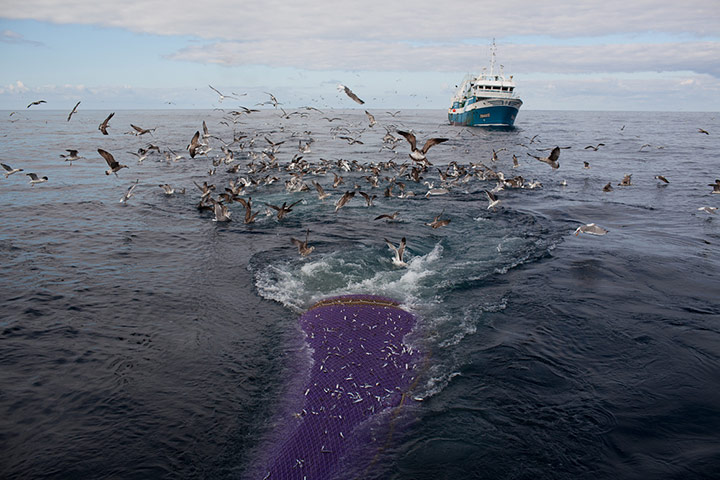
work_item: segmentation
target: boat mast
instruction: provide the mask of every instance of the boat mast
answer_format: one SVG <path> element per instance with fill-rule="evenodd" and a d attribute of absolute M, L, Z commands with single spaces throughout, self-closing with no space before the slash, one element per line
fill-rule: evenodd
<path fill-rule="evenodd" d="M 494 75 L 495 60 L 496 50 L 495 38 L 493 38 L 493 40 L 491 48 L 491 57 L 490 74 L 491 79 Z"/>

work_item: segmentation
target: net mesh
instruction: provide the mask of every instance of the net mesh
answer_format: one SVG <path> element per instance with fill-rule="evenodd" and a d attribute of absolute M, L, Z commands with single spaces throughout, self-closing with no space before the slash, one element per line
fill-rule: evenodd
<path fill-rule="evenodd" d="M 353 433 L 362 422 L 388 408 L 399 405 L 415 376 L 417 352 L 402 342 L 416 321 L 413 315 L 400 308 L 398 303 L 386 297 L 363 295 L 347 295 L 327 299 L 317 303 L 301 316 L 300 323 L 313 354 L 312 369 L 301 400 L 302 404 L 289 420 L 296 426 L 278 443 L 265 471 L 264 479 L 328 479 L 335 475 L 340 460 L 357 446 L 358 438 Z"/>

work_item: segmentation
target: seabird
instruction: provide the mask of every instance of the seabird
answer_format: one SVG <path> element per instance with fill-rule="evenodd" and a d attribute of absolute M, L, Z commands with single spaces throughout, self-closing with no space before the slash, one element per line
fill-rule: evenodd
<path fill-rule="evenodd" d="M 706 206 L 698 208 L 698 211 L 704 211 L 709 214 L 716 214 L 717 212 L 718 207 L 715 207 Z"/>
<path fill-rule="evenodd" d="M 623 179 L 618 185 L 621 186 L 630 186 L 632 185 L 631 180 L 632 174 L 626 174 Z"/>
<path fill-rule="evenodd" d="M 70 120 L 73 114 L 77 113 L 77 108 L 81 102 L 82 101 L 78 101 L 77 103 L 69 114 L 67 118 L 67 121 L 71 121 Z"/>
<path fill-rule="evenodd" d="M 364 198 L 366 202 L 366 206 L 369 207 L 373 206 L 373 202 L 375 198 L 377 198 L 376 194 L 371 196 L 364 192 L 360 191 L 358 193 Z"/>
<path fill-rule="evenodd" d="M 136 187 L 140 179 L 136 179 L 136 181 L 132 183 L 130 187 L 129 186 L 126 192 L 120 200 L 119 202 L 122 203 L 126 203 L 133 194 Z"/>
<path fill-rule="evenodd" d="M 556 146 L 552 150 L 548 157 L 540 157 L 527 153 L 527 155 L 532 157 L 551 166 L 554 170 L 555 169 L 559 168 L 559 162 L 558 162 L 560 151 L 560 147 Z"/>
<path fill-rule="evenodd" d="M 355 93 L 351 91 L 351 89 L 344 85 L 340 84 L 337 86 L 338 90 L 343 92 L 349 97 L 356 102 L 360 104 L 364 104 L 365 102 L 358 97 Z"/>
<path fill-rule="evenodd" d="M 6 171 L 5 176 L 5 178 L 8 178 L 12 174 L 24 171 L 24 169 L 20 168 L 13 168 L 4 163 L 0 163 L 1 167 Z"/>
<path fill-rule="evenodd" d="M 590 169 L 591 167 L 590 168 L 590 163 L 586 161 L 582 162 L 584 163 L 584 168 L 586 169 Z"/>
<path fill-rule="evenodd" d="M 34 101 L 29 104 L 28 104 L 26 108 L 30 108 L 31 106 L 40 105 L 38 104 L 48 103 L 44 100 L 37 100 L 39 101 Z"/>
<path fill-rule="evenodd" d="M 64 161 L 70 162 L 71 166 L 73 161 L 80 160 L 80 159 L 84 159 L 86 158 L 78 155 L 78 150 L 74 149 L 67 149 L 65 150 L 70 153 L 66 154 L 60 154 L 60 157 L 65 159 Z"/>
<path fill-rule="evenodd" d="M 136 132 L 131 132 L 138 136 L 139 136 L 143 135 L 147 133 L 151 133 L 156 129 L 148 129 L 144 128 L 131 124 L 131 126 L 135 131 Z"/>
<path fill-rule="evenodd" d="M 440 215 L 436 216 L 432 222 L 426 223 L 424 225 L 429 226 L 435 229 L 448 225 L 450 223 L 450 219 L 440 220 L 440 218 L 444 212 L 444 210 L 443 210 Z"/>
<path fill-rule="evenodd" d="M 298 247 L 298 251 L 300 255 L 304 257 L 309 255 L 313 251 L 315 247 L 313 246 L 308 246 L 309 228 L 306 231 L 306 238 L 304 242 L 299 240 L 292 237 L 290 238 L 291 242 Z"/>
<path fill-rule="evenodd" d="M 336 212 L 346 204 L 350 199 L 354 197 L 355 193 L 354 191 L 346 191 L 346 193 L 336 202 L 336 206 L 335 211 Z"/>
<path fill-rule="evenodd" d="M 698 128 L 698 132 L 701 133 L 708 135 L 709 135 L 709 132 L 701 128 Z"/>
<path fill-rule="evenodd" d="M 282 206 L 279 207 L 274 205 L 266 204 L 269 207 L 277 211 L 277 219 L 282 220 L 286 214 L 292 211 L 292 207 L 301 202 L 303 200 L 299 200 L 287 206 L 286 202 L 283 202 Z"/>
<path fill-rule="evenodd" d="M 662 175 L 655 175 L 654 178 L 661 181 L 662 182 L 666 184 L 670 183 L 669 182 L 666 177 L 665 177 Z"/>
<path fill-rule="evenodd" d="M 716 179 L 715 182 L 716 183 L 708 184 L 708 186 L 713 186 L 713 191 L 710 193 L 715 194 L 720 194 L 720 179 Z"/>
<path fill-rule="evenodd" d="M 517 157 L 514 153 L 512 158 L 513 160 L 513 168 L 515 168 L 519 167 L 519 162 Z"/>
<path fill-rule="evenodd" d="M 403 237 L 400 242 L 399 246 L 397 247 L 391 242 L 388 239 L 384 239 L 391 251 L 393 251 L 393 256 L 392 263 L 397 266 L 402 267 L 407 267 L 408 265 L 403 259 L 406 246 L 406 239 L 407 238 Z"/>
<path fill-rule="evenodd" d="M 371 127 L 371 128 L 377 123 L 374 116 L 366 110 L 365 109 L 365 113 L 368 118 L 369 122 L 369 127 Z"/>
<path fill-rule="evenodd" d="M 26 175 L 30 177 L 30 179 L 29 183 L 33 186 L 34 186 L 34 184 L 46 182 L 49 178 L 46 176 L 41 177 L 43 178 L 38 178 L 37 174 L 33 173 L 27 173 Z"/>
<path fill-rule="evenodd" d="M 494 193 L 488 190 L 484 190 L 488 200 L 488 205 L 487 209 L 494 209 L 500 204 L 500 200 L 498 199 Z"/>
<path fill-rule="evenodd" d="M 259 212 L 253 214 L 251 208 L 251 197 L 247 197 L 249 198 L 246 200 L 242 198 L 237 198 L 237 201 L 244 206 L 246 210 L 244 219 L 244 223 L 247 224 L 254 223 L 255 220 Z"/>
<path fill-rule="evenodd" d="M 166 195 L 172 195 L 176 193 L 184 194 L 185 192 L 185 188 L 181 189 L 182 190 L 177 190 L 170 185 L 168 184 L 162 184 L 158 186 L 163 189 L 163 190 Z"/>
<path fill-rule="evenodd" d="M 236 97 L 227 95 L 224 95 L 219 91 L 211 85 L 208 85 L 209 87 L 219 95 L 219 102 L 221 102 L 226 98 L 230 98 L 237 99 Z"/>
<path fill-rule="evenodd" d="M 449 138 L 432 138 L 428 139 L 421 150 L 418 150 L 416 146 L 416 136 L 411 132 L 407 132 L 398 130 L 397 133 L 403 136 L 410 143 L 411 149 L 411 153 L 408 155 L 414 160 L 420 162 L 426 162 L 426 154 L 431 147 L 437 144 L 447 141 Z"/>
<path fill-rule="evenodd" d="M 586 146 L 584 149 L 592 149 L 593 151 L 597 151 L 601 146 L 605 146 L 605 144 L 604 143 L 600 143 L 595 146 L 591 145 Z"/>
<path fill-rule="evenodd" d="M 213 209 L 214 215 L 213 222 L 226 222 L 230 221 L 231 212 L 229 211 L 228 206 L 217 201 L 213 200 Z"/>
<path fill-rule="evenodd" d="M 197 130 L 192 138 L 190 143 L 187 148 L 189 151 L 191 158 L 194 158 L 197 152 L 198 147 L 201 145 L 199 141 L 200 136 L 200 132 L 198 131 Z"/>
<path fill-rule="evenodd" d="M 374 218 L 374 220 L 387 219 L 388 221 L 392 221 L 396 220 L 399 214 L 399 212 L 397 211 L 391 214 L 382 214 Z"/>
<path fill-rule="evenodd" d="M 574 233 L 577 237 L 580 233 L 585 233 L 595 235 L 605 235 L 609 231 L 599 226 L 594 223 L 590 223 L 588 224 L 582 225 L 576 229 Z"/>
<path fill-rule="evenodd" d="M 106 151 L 102 149 L 97 149 L 98 153 L 104 158 L 110 168 L 106 172 L 105 170 L 106 175 L 110 175 L 110 173 L 114 173 L 117 176 L 118 171 L 123 168 L 129 168 L 125 165 L 121 165 L 114 159 L 113 155 Z"/>
<path fill-rule="evenodd" d="M 109 125 L 108 125 L 110 120 L 114 115 L 116 113 L 112 112 L 98 127 L 99 131 L 101 131 L 103 135 L 108 135 L 107 129 Z"/>
<path fill-rule="evenodd" d="M 330 196 L 330 194 L 325 192 L 323 188 L 319 183 L 314 180 L 312 180 L 312 182 L 316 189 L 318 193 L 318 198 L 319 200 L 323 200 L 328 197 Z"/>
<path fill-rule="evenodd" d="M 608 182 L 603 188 L 603 192 L 609 192 L 613 191 L 613 186 L 612 188 L 611 182 Z"/>

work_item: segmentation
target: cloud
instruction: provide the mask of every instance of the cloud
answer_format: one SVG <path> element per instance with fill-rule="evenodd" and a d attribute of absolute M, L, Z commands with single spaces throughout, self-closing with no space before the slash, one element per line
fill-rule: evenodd
<path fill-rule="evenodd" d="M 25 93 L 31 90 L 25 86 L 23 82 L 18 80 L 13 84 L 5 85 L 4 87 L 0 87 L 0 94 L 12 94 Z"/>
<path fill-rule="evenodd" d="M 10 30 L 6 29 L 0 33 L 0 42 L 14 44 L 23 44 L 37 46 L 44 46 L 44 44 L 40 42 L 35 41 L 26 39 L 20 33 Z"/>
<path fill-rule="evenodd" d="M 451 72 L 477 70 L 485 65 L 489 59 L 478 58 L 477 49 L 462 45 L 439 44 L 419 46 L 412 46 L 399 42 L 392 43 L 361 40 L 330 41 L 319 39 L 300 39 L 293 42 L 275 39 L 261 42 L 218 42 L 205 45 L 192 45 L 167 56 L 168 59 L 230 66 L 253 65 L 286 66 L 310 70 L 430 71 Z M 583 73 L 669 71 L 692 71 L 720 77 L 720 42 L 684 42 L 679 43 L 587 45 L 504 45 L 498 53 L 498 61 L 511 74 L 532 73 Z"/>

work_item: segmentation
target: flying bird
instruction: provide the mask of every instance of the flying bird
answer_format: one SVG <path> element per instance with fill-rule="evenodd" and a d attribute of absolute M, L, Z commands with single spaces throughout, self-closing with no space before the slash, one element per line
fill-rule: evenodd
<path fill-rule="evenodd" d="M 485 193 L 488 200 L 488 205 L 487 209 L 494 209 L 500 204 L 500 200 L 498 199 L 494 193 L 488 190 L 485 190 Z"/>
<path fill-rule="evenodd" d="M 126 192 L 120 200 L 119 202 L 122 203 L 127 203 L 130 197 L 134 194 L 134 190 L 137 186 L 139 179 L 136 179 L 136 181 L 132 183 L 130 187 L 129 186 Z"/>
<path fill-rule="evenodd" d="M 587 223 L 589 224 L 582 225 L 575 230 L 574 234 L 577 236 L 581 233 L 585 233 L 595 235 L 605 235 L 609 231 L 599 226 L 594 223 Z"/>
<path fill-rule="evenodd" d="M 528 153 L 526 154 L 540 161 L 548 164 L 554 169 L 559 168 L 559 162 L 558 162 L 560 151 L 560 147 L 556 146 L 552 150 L 548 157 L 539 157 Z"/>
<path fill-rule="evenodd" d="M 213 222 L 229 222 L 230 220 L 231 213 L 228 208 L 228 206 L 217 201 L 213 200 L 213 209 L 214 215 Z"/>
<path fill-rule="evenodd" d="M 211 89 L 216 92 L 219 96 L 219 102 L 221 102 L 226 98 L 230 98 L 237 99 L 236 97 L 229 95 L 225 95 L 211 85 L 208 85 L 210 89 Z"/>
<path fill-rule="evenodd" d="M 393 256 L 392 263 L 397 266 L 402 267 L 407 267 L 408 265 L 403 259 L 406 246 L 406 239 L 404 236 L 397 247 L 391 242 L 387 238 L 384 239 L 391 251 L 393 251 Z"/>
<path fill-rule="evenodd" d="M 712 194 L 720 194 L 720 179 L 717 179 L 716 178 L 715 183 L 708 184 L 708 186 L 712 186 L 713 188 Z"/>
<path fill-rule="evenodd" d="M 38 104 L 48 103 L 44 100 L 37 100 L 39 101 L 34 101 L 29 104 L 28 104 L 26 108 L 30 108 L 31 106 L 40 105 Z"/>
<path fill-rule="evenodd" d="M 374 116 L 366 110 L 365 109 L 365 113 L 368 118 L 369 122 L 369 127 L 373 127 L 377 123 Z"/>
<path fill-rule="evenodd" d="M 392 221 L 396 220 L 399 214 L 399 212 L 397 211 L 391 214 L 382 214 L 374 218 L 374 220 L 387 219 L 388 221 Z"/>
<path fill-rule="evenodd" d="M 667 178 L 662 175 L 657 175 L 653 177 L 658 180 L 659 180 L 664 183 L 667 184 L 669 183 L 669 179 L 668 181 Z"/>
<path fill-rule="evenodd" d="M 709 132 L 701 128 L 698 128 L 698 132 L 701 133 L 708 135 L 709 135 Z"/>
<path fill-rule="evenodd" d="M 360 104 L 364 104 L 365 102 L 358 97 L 351 89 L 344 85 L 340 84 L 337 87 L 339 91 L 343 92 L 349 97 L 356 102 Z"/>
<path fill-rule="evenodd" d="M 236 200 L 244 206 L 246 210 L 244 219 L 244 223 L 247 224 L 254 223 L 257 216 L 260 212 L 252 213 L 251 197 L 247 197 L 249 198 L 246 200 L 242 198 L 238 198 Z"/>
<path fill-rule="evenodd" d="M 448 140 L 448 138 L 431 138 L 427 140 L 422 149 L 418 150 L 416 146 L 416 139 L 415 135 L 411 132 L 407 132 L 398 130 L 397 133 L 403 136 L 410 143 L 411 149 L 410 157 L 414 160 L 420 162 L 426 161 L 426 154 L 431 147 L 440 143 L 444 142 Z"/>
<path fill-rule="evenodd" d="M 30 179 L 29 183 L 33 186 L 38 183 L 42 183 L 48 181 L 48 177 L 46 176 L 41 177 L 43 178 L 38 178 L 37 174 L 33 173 L 27 173 L 26 175 L 30 177 Z"/>
<path fill-rule="evenodd" d="M 12 174 L 24 171 L 22 168 L 13 168 L 4 163 L 0 163 L 1 167 L 6 171 L 5 176 L 5 178 L 8 178 Z"/>
<path fill-rule="evenodd" d="M 308 246 L 309 228 L 306 231 L 306 236 L 305 241 L 301 241 L 295 238 L 291 237 L 290 239 L 292 244 L 296 245 L 298 247 L 298 251 L 300 255 L 304 257 L 309 255 L 313 251 L 315 247 L 313 246 Z"/>
<path fill-rule="evenodd" d="M 197 130 L 192 138 L 190 143 L 187 148 L 189 151 L 191 158 L 194 158 L 197 152 L 198 147 L 201 145 L 199 141 L 200 136 L 200 132 L 198 131 Z"/>
<path fill-rule="evenodd" d="M 70 162 L 70 165 L 72 165 L 72 162 L 75 161 L 86 158 L 78 155 L 78 150 L 74 149 L 67 149 L 65 150 L 69 153 L 67 154 L 60 154 L 60 157 L 65 159 L 64 161 Z"/>
<path fill-rule="evenodd" d="M 591 145 L 586 146 L 584 149 L 591 149 L 594 151 L 598 151 L 598 150 L 601 146 L 605 146 L 605 144 L 603 143 L 599 143 L 595 146 Z"/>
<path fill-rule="evenodd" d="M 131 132 L 138 136 L 145 135 L 143 134 L 149 133 L 153 134 L 151 133 L 156 129 L 148 129 L 144 128 L 131 124 L 131 126 L 135 131 L 136 132 Z"/>
<path fill-rule="evenodd" d="M 106 151 L 102 149 L 97 149 L 98 153 L 104 158 L 110 168 L 105 172 L 107 176 L 113 173 L 117 176 L 118 171 L 123 168 L 128 168 L 127 165 L 121 165 L 114 159 L 113 155 Z"/>
<path fill-rule="evenodd" d="M 341 208 L 346 205 L 349 200 L 354 197 L 355 193 L 354 191 L 346 191 L 346 193 L 336 202 L 336 206 L 335 211 L 336 212 Z"/>
<path fill-rule="evenodd" d="M 274 205 L 267 204 L 267 206 L 277 211 L 277 219 L 282 220 L 286 214 L 292 211 L 292 207 L 301 202 L 303 200 L 299 200 L 287 206 L 286 202 L 283 202 L 282 206 L 279 207 Z"/>
<path fill-rule="evenodd" d="M 698 208 L 698 211 L 704 211 L 709 214 L 717 214 L 716 210 L 717 212 L 718 207 L 714 207 L 706 206 Z"/>
<path fill-rule="evenodd" d="M 312 180 L 312 182 L 316 189 L 318 193 L 318 198 L 319 200 L 323 200 L 328 197 L 330 196 L 330 194 L 325 192 L 323 188 L 319 183 L 314 180 Z"/>
<path fill-rule="evenodd" d="M 110 119 L 114 116 L 114 112 L 110 113 L 107 118 L 98 126 L 98 130 L 102 132 L 103 135 L 108 135 L 107 128 L 108 128 Z"/>
<path fill-rule="evenodd" d="M 448 225 L 450 223 L 450 219 L 446 219 L 440 220 L 441 217 L 444 212 L 444 210 L 443 210 L 440 215 L 436 216 L 432 222 L 426 223 L 424 225 L 429 226 L 435 229 Z"/>
<path fill-rule="evenodd" d="M 77 103 L 69 114 L 68 113 L 67 121 L 71 121 L 70 120 L 73 114 L 77 113 L 77 109 L 81 101 L 78 101 Z"/>

